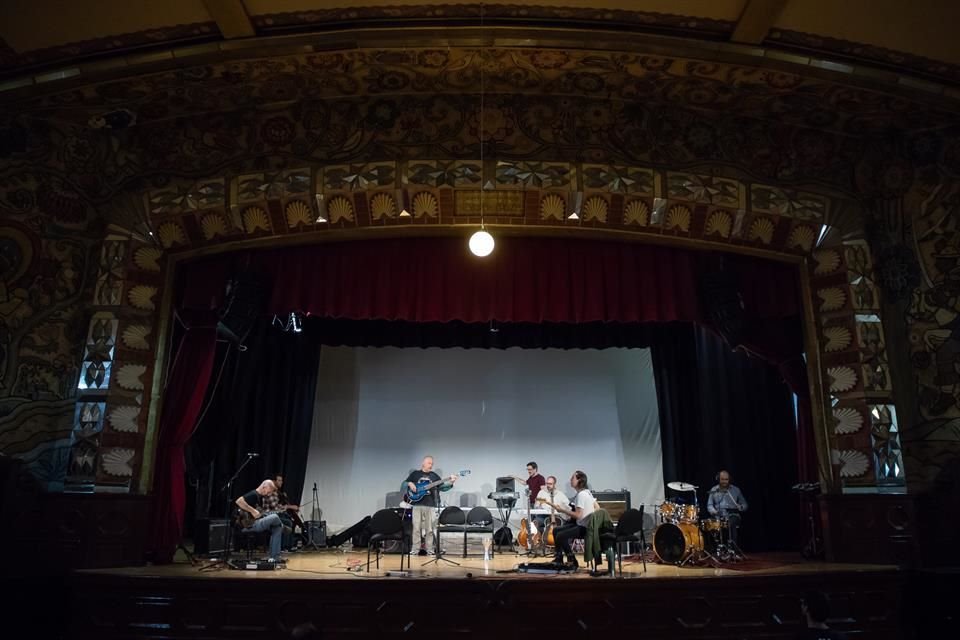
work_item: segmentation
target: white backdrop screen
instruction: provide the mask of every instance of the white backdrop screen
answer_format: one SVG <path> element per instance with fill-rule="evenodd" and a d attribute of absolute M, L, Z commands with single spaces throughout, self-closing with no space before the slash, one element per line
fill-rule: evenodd
<path fill-rule="evenodd" d="M 650 352 L 646 349 L 565 350 L 500 350 L 365 348 L 327 347 L 322 350 L 303 502 L 307 502 L 313 482 L 318 484 L 321 508 L 329 530 L 337 531 L 386 506 L 396 506 L 402 481 L 427 453 L 434 456 L 437 471 L 442 475 L 470 469 L 470 475 L 459 479 L 452 491 L 443 494 L 445 504 L 493 507 L 486 497 L 495 487 L 497 476 L 524 475 L 527 461 L 536 461 L 544 475 L 556 475 L 569 496 L 573 493 L 567 482 L 576 468 L 587 472 L 592 490 L 629 488 L 634 506 L 662 501 L 662 458 L 656 395 Z"/>

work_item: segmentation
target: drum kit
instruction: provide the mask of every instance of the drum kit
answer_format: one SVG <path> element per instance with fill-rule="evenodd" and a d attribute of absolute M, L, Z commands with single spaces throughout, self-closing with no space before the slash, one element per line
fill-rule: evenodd
<path fill-rule="evenodd" d="M 656 512 L 659 522 L 653 534 L 653 550 L 659 562 L 681 566 L 688 564 L 718 563 L 743 560 L 744 556 L 730 539 L 730 523 L 724 518 L 700 518 L 696 491 L 699 487 L 685 482 L 670 482 L 666 486 L 682 494 L 693 493 L 692 504 L 683 499 L 668 500 L 656 506 Z"/>

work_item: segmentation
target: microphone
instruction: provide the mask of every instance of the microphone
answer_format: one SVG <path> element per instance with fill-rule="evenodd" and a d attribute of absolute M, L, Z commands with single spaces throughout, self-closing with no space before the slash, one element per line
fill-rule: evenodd
<path fill-rule="evenodd" d="M 247 457 L 254 458 L 259 457 L 260 454 L 258 453 L 253 453 L 249 452 L 245 455 L 247 455 Z"/>

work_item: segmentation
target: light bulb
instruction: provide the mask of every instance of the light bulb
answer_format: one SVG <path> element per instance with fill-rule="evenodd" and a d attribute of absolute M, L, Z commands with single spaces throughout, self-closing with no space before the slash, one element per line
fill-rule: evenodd
<path fill-rule="evenodd" d="M 469 247 L 471 252 L 478 257 L 483 257 L 487 256 L 493 251 L 495 243 L 492 235 L 483 229 L 474 233 L 469 240 Z"/>

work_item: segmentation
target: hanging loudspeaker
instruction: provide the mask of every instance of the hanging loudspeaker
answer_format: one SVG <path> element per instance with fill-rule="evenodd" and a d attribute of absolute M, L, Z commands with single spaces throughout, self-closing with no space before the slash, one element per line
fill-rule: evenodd
<path fill-rule="evenodd" d="M 268 293 L 267 277 L 263 274 L 249 271 L 245 271 L 236 274 L 227 281 L 223 304 L 218 311 L 219 318 L 218 333 L 227 339 L 234 342 L 243 343 L 255 324 L 257 318 L 263 311 Z"/>

